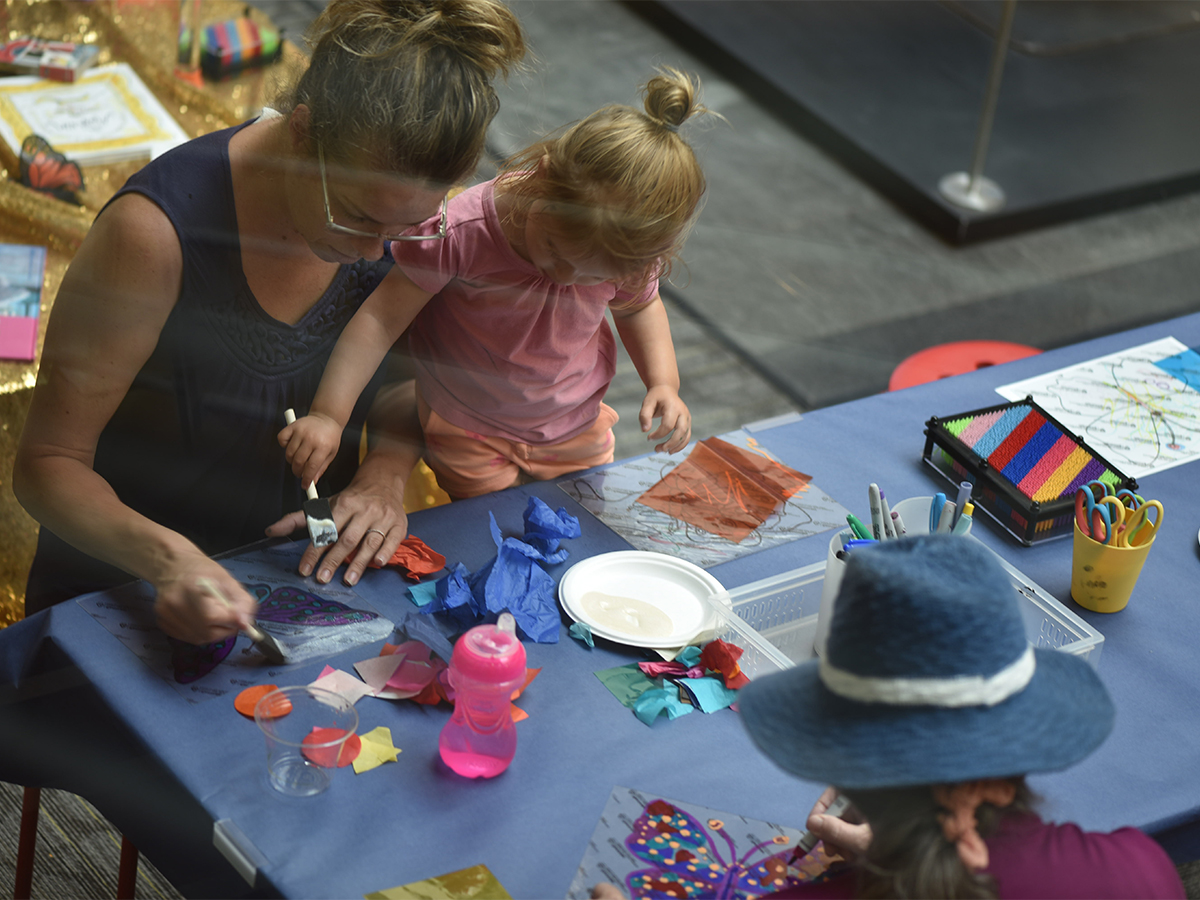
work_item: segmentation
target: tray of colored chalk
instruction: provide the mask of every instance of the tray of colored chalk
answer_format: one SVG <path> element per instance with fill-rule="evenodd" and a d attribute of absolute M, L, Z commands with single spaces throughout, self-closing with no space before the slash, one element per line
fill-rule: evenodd
<path fill-rule="evenodd" d="M 955 487 L 965 480 L 972 484 L 972 502 L 1025 545 L 1072 535 L 1075 492 L 1091 479 L 1107 483 L 1115 491 L 1124 488 L 1136 490 L 1137 484 L 1030 398 L 1025 399 L 958 414 L 928 419 L 923 460 Z"/>

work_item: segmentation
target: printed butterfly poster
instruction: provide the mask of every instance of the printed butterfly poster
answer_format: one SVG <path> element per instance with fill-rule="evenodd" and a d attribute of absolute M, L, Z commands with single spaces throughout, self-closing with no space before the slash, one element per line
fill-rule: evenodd
<path fill-rule="evenodd" d="M 616 885 L 632 900 L 681 900 L 685 898 L 733 898 L 747 900 L 798 884 L 822 881 L 832 861 L 819 843 L 809 854 L 793 859 L 793 851 L 803 831 L 616 786 L 609 799 L 566 896 L 570 900 L 585 900 L 596 883 L 607 882 Z"/>
<path fill-rule="evenodd" d="M 145 582 L 134 582 L 115 589 L 78 598 L 79 605 L 190 702 L 199 702 L 259 684 L 274 682 L 294 664 L 332 655 L 361 644 L 385 640 L 394 631 L 394 624 L 369 606 L 365 600 L 336 580 L 325 586 L 299 576 L 295 568 L 304 545 L 285 540 L 264 542 L 218 561 L 259 601 L 256 624 L 287 649 L 288 665 L 271 665 L 244 634 L 198 647 L 165 637 L 155 623 L 152 588 Z"/>

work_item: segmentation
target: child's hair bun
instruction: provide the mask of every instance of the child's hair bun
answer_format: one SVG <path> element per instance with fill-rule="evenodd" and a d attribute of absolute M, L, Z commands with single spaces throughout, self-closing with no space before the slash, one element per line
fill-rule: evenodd
<path fill-rule="evenodd" d="M 700 85 L 693 77 L 672 67 L 662 67 L 644 86 L 644 107 L 648 117 L 674 132 L 692 116 L 709 112 L 699 103 Z"/>

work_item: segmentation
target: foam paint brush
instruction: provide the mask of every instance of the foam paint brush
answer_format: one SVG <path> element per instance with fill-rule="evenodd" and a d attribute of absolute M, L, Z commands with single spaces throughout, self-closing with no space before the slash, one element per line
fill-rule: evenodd
<path fill-rule="evenodd" d="M 318 496 L 314 479 L 306 489 L 308 499 L 303 504 L 307 526 L 313 547 L 327 547 L 337 542 L 338 535 L 329 500 Z M 285 420 L 288 425 L 294 423 L 296 419 L 293 409 L 289 408 L 285 412 Z"/>
<path fill-rule="evenodd" d="M 255 644 L 261 653 L 271 662 L 277 664 L 286 664 L 288 660 L 286 652 L 274 636 L 267 634 L 253 624 L 249 624 L 243 631 Z M 198 586 L 229 609 L 234 610 L 232 602 L 228 599 L 215 582 L 208 578 L 202 576 L 197 578 Z"/>

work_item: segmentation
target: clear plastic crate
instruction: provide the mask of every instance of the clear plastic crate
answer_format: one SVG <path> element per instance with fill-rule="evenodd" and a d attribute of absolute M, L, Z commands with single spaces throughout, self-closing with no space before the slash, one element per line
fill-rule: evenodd
<path fill-rule="evenodd" d="M 826 562 L 821 562 L 748 584 L 726 592 L 733 612 L 719 603 L 713 604 L 719 621 L 716 636 L 744 648 L 739 664 L 750 679 L 812 658 Z M 1085 659 L 1093 668 L 1097 668 L 1104 640 L 1104 636 L 1003 559 L 996 557 L 1008 573 L 1018 596 L 1028 638 L 1034 646 L 1064 650 Z"/>

